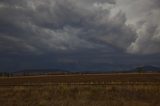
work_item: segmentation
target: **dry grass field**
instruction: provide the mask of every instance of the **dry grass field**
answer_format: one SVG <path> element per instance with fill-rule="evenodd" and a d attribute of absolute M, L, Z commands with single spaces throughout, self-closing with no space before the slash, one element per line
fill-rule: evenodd
<path fill-rule="evenodd" d="M 62 75 L 36 76 L 20 77 L 0 78 L 0 106 L 160 106 L 160 74 L 90 74 L 86 75 Z"/>

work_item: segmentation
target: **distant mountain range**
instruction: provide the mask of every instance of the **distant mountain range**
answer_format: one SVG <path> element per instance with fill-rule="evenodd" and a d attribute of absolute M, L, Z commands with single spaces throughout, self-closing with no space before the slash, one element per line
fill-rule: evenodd
<path fill-rule="evenodd" d="M 17 76 L 21 76 L 36 75 L 45 75 L 60 74 L 84 74 L 88 73 L 89 74 L 94 73 L 92 74 L 97 73 L 102 73 L 100 74 L 105 73 L 160 73 L 160 67 L 152 66 L 143 66 L 141 67 L 137 67 L 133 69 L 127 70 L 107 71 L 108 70 L 104 71 L 99 70 L 95 71 L 86 71 L 88 70 L 84 71 L 71 70 L 59 69 L 31 69 L 18 71 L 10 73 L 5 73 L 7 72 L 1 73 L 0 72 L 0 76 L 11 76 L 9 75 Z"/>
<path fill-rule="evenodd" d="M 55 75 L 70 74 L 104 74 L 111 73 L 109 74 L 116 73 L 160 73 L 160 67 L 154 66 L 140 66 L 142 67 L 138 67 L 134 68 L 132 66 L 129 70 L 129 68 L 127 69 L 123 69 L 123 68 L 120 70 L 116 70 L 110 71 L 106 69 L 106 70 L 107 71 L 98 69 L 96 70 L 82 70 L 84 71 L 80 70 L 82 71 L 77 70 L 57 69 L 59 68 L 51 69 L 28 69 L 19 71 L 11 72 L 0 72 L 0 77 L 3 76 L 8 76 L 6 77 L 15 76 L 29 76 L 44 75 Z"/>

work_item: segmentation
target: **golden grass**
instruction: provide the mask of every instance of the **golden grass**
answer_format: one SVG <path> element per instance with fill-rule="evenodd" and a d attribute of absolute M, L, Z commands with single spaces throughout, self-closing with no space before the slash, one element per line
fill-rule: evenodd
<path fill-rule="evenodd" d="M 59 84 L 61 85 L 51 86 L 20 86 L 4 87 L 0 87 L 0 106 L 160 106 L 160 85 L 108 85 L 104 86 L 100 85 L 67 85 Z"/>
<path fill-rule="evenodd" d="M 0 106 L 160 106 L 160 74 L 111 74 L 97 75 L 58 75 L 44 76 L 22 77 L 0 78 Z"/>

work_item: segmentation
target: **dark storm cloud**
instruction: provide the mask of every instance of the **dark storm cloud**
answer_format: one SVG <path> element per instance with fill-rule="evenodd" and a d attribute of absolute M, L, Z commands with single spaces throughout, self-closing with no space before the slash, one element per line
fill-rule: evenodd
<path fill-rule="evenodd" d="M 106 69 L 109 67 L 112 69 L 118 67 L 118 68 L 135 66 L 140 64 L 145 65 L 151 64 L 160 65 L 159 57 L 160 49 L 160 1 L 158 0 L 0 0 L 0 59 L 1 57 L 0 63 L 2 67 L 7 70 L 14 69 L 39 68 L 54 68 L 53 66 L 73 69 L 93 69 Z"/>
<path fill-rule="evenodd" d="M 35 52 L 33 53 L 60 51 L 68 51 L 81 49 L 88 48 L 95 48 L 104 47 L 109 50 L 109 46 L 115 49 L 121 49 L 125 52 L 137 54 L 152 54 L 160 52 L 160 25 L 159 21 L 160 15 L 159 8 L 160 10 L 160 4 L 159 0 L 141 0 L 137 1 L 125 0 L 44 0 L 0 0 L 0 37 L 1 51 L 18 52 Z M 125 5 L 129 5 L 128 7 Z"/>
<path fill-rule="evenodd" d="M 2 23 L 0 26 L 1 47 L 1 51 L 5 50 L 8 51 L 20 52 L 23 51 L 39 52 L 52 51 L 63 50 L 67 51 L 80 49 L 87 48 L 93 48 L 106 47 L 109 51 L 108 46 L 112 46 L 113 48 L 117 48 L 122 49 L 125 51 L 136 38 L 136 32 L 129 26 L 125 24 L 126 20 L 125 13 L 119 12 L 114 16 L 111 17 L 110 9 L 103 8 L 102 4 L 107 4 L 114 5 L 116 1 L 110 0 L 51 0 L 18 0 L 2 0 L 0 3 L 0 22 Z"/>

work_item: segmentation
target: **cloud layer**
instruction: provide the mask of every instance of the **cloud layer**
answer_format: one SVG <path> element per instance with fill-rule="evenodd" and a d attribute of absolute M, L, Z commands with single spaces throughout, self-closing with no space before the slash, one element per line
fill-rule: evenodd
<path fill-rule="evenodd" d="M 63 52 L 83 50 L 86 49 L 99 49 L 103 51 L 107 51 L 120 50 L 127 53 L 136 54 L 151 54 L 160 53 L 160 4 L 159 0 L 94 0 L 1 0 L 0 3 L 0 52 L 13 53 L 39 53 L 61 51 Z"/>

